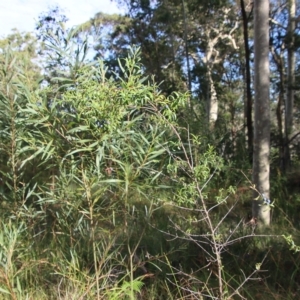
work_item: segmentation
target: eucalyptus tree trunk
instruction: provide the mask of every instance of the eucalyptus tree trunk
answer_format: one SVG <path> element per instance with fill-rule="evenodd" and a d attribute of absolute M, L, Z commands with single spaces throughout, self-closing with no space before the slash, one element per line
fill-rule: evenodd
<path fill-rule="evenodd" d="M 287 33 L 288 39 L 288 49 L 287 53 L 288 55 L 287 60 L 288 58 L 287 79 L 287 93 L 285 105 L 285 136 L 284 159 L 284 165 L 285 169 L 290 167 L 290 156 L 289 141 L 292 133 L 293 125 L 293 118 L 294 96 L 295 74 L 295 55 L 294 44 L 295 40 L 294 33 L 296 25 L 295 15 L 296 13 L 296 0 L 289 0 L 288 3 L 289 16 L 288 35 Z"/>
<path fill-rule="evenodd" d="M 208 111 L 208 115 L 210 127 L 213 128 L 218 117 L 218 99 L 217 94 L 212 76 L 212 71 L 210 66 L 208 66 L 207 76 L 209 88 L 208 89 L 208 97 L 207 101 Z"/>
<path fill-rule="evenodd" d="M 270 225 L 270 206 L 265 204 L 263 198 L 269 199 L 270 184 L 269 179 L 270 168 L 269 164 L 270 144 L 270 114 L 269 91 L 270 82 L 269 73 L 269 0 L 254 0 L 254 89 L 255 93 L 254 106 L 254 126 L 253 181 L 255 185 L 255 198 L 252 205 L 252 211 L 253 217 L 259 220 L 265 225 Z"/>
<path fill-rule="evenodd" d="M 203 62 L 206 64 L 207 70 L 208 93 L 207 94 L 207 109 L 208 121 L 211 129 L 214 128 L 215 123 L 218 117 L 218 98 L 217 93 L 215 88 L 215 84 L 212 75 L 212 70 L 214 65 L 220 62 L 220 58 L 218 57 L 218 53 L 215 48 L 216 45 L 219 39 L 221 34 L 218 35 L 212 39 L 210 37 L 210 29 L 207 29 L 206 32 L 208 43 L 205 55 L 203 58 Z M 215 53 L 215 58 L 214 56 Z"/>
<path fill-rule="evenodd" d="M 236 50 L 238 47 L 235 38 L 234 32 L 238 28 L 239 22 L 236 20 L 233 26 L 229 29 L 227 25 L 231 19 L 230 13 L 232 8 L 223 8 L 222 15 L 222 22 L 218 19 L 218 26 L 215 26 L 214 21 L 212 22 L 208 21 L 205 27 L 204 32 L 205 37 L 207 45 L 206 46 L 205 54 L 202 60 L 205 65 L 207 69 L 207 74 L 206 72 L 208 87 L 207 103 L 208 121 L 211 129 L 213 129 L 218 118 L 218 113 L 219 101 L 216 88 L 216 84 L 213 78 L 213 70 L 215 66 L 216 66 L 224 60 L 224 55 L 222 56 L 218 48 L 218 43 L 221 41 Z"/>
<path fill-rule="evenodd" d="M 281 169 L 284 170 L 285 168 L 285 164 L 284 151 L 285 145 L 284 130 L 283 132 L 284 127 L 283 120 L 284 122 L 283 115 L 283 110 L 285 95 L 285 87 L 284 83 L 285 79 L 284 66 L 284 54 L 283 50 L 284 46 L 283 43 L 280 49 L 281 50 L 276 51 L 275 47 L 271 44 L 271 50 L 274 61 L 277 68 L 277 72 L 279 73 L 278 94 L 278 100 L 277 105 L 276 112 L 278 131 L 278 137 L 279 143 L 278 147 L 279 153 L 279 160 L 280 158 L 279 164 Z"/>
<path fill-rule="evenodd" d="M 252 106 L 251 83 L 250 60 L 250 51 L 248 35 L 248 17 L 246 12 L 244 0 L 240 0 L 242 17 L 243 21 L 243 33 L 245 52 L 245 65 L 246 99 L 244 106 L 245 106 L 244 115 L 245 123 L 246 123 L 248 142 L 248 150 L 250 161 L 252 161 L 253 155 L 253 135 L 252 112 Z"/>

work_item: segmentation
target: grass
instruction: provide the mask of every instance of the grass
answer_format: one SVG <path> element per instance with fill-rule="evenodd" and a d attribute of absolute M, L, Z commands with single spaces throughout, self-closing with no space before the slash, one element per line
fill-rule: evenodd
<path fill-rule="evenodd" d="M 7 203 L 3 211 L 3 220 L 0 226 L 0 299 L 162 299 L 218 299 L 218 266 L 212 251 L 212 241 L 205 224 L 195 209 L 187 210 L 186 208 L 169 204 L 160 206 L 144 200 L 130 203 L 131 209 L 116 209 L 115 204 L 111 203 L 117 221 L 112 219 L 109 207 L 95 209 L 94 230 L 87 214 L 83 212 L 80 206 L 68 211 L 63 204 L 48 204 L 47 211 L 41 211 L 42 207 L 33 209 L 31 218 L 25 217 L 24 208 L 20 207 L 18 219 L 9 214 Z M 300 299 L 300 255 L 291 251 L 281 235 L 290 233 L 298 245 L 300 234 L 298 226 L 292 222 L 296 217 L 286 210 L 287 204 L 275 207 L 272 227 L 262 233 L 246 225 L 244 214 L 246 200 L 234 197 L 211 211 L 211 219 L 215 227 L 222 218 L 214 241 L 223 247 L 221 252 L 222 264 L 223 299 Z M 54 211 L 59 218 L 53 218 Z"/>

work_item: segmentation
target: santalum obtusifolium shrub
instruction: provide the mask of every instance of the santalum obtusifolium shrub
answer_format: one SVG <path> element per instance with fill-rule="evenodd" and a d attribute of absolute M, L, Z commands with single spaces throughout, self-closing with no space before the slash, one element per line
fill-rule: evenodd
<path fill-rule="evenodd" d="M 17 241 L 14 245 L 24 245 L 24 247 L 5 246 L 5 238 L 2 243 L 2 255 L 14 255 L 14 267 L 8 270 L 2 263 L 0 283 L 2 292 L 14 298 L 27 294 L 46 297 L 47 293 L 57 292 L 55 286 L 59 285 L 65 298 L 74 292 L 79 297 L 103 296 L 111 298 L 113 293 L 124 296 L 129 292 L 131 296 L 142 287 L 132 276 L 137 269 L 142 269 L 134 259 L 140 242 L 135 240 L 136 202 L 143 203 L 145 216 L 150 217 L 158 195 L 175 185 L 165 168 L 170 161 L 170 142 L 176 138 L 172 131 L 172 126 L 176 126 L 176 110 L 185 105 L 188 96 L 175 94 L 167 98 L 159 92 L 159 88 L 154 81 L 143 77 L 137 51 L 132 50 L 130 56 L 119 63 L 124 75 L 117 80 L 106 79 L 105 68 L 101 61 L 91 67 L 93 71 L 84 67 L 75 81 L 65 83 L 62 79 L 53 79 L 54 84 L 32 91 L 27 89 L 21 76 L 15 76 L 14 85 L 18 98 L 10 101 L 15 107 L 3 101 L 11 99 L 2 93 L 3 114 L 8 116 L 8 124 L 2 123 L 1 133 L 10 132 L 10 139 L 4 142 L 1 150 L 7 157 L 7 166 L 12 172 L 2 172 L 1 176 L 5 188 L 1 191 L 5 200 L 2 204 L 3 215 L 10 225 L 4 220 L 2 228 Z M 146 227 L 139 224 L 142 238 Z M 54 290 L 47 292 L 45 285 Z M 13 108 L 16 113 L 7 113 Z M 114 289 L 121 284 L 120 291 Z M 77 285 L 79 278 L 83 285 Z M 35 290 L 34 286 L 41 287 Z"/>

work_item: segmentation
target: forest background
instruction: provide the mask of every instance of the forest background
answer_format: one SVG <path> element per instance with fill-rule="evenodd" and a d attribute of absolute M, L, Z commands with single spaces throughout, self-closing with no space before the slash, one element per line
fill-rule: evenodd
<path fill-rule="evenodd" d="M 96 12 L 93 18 L 71 29 L 66 26 L 67 16 L 57 7 L 39 15 L 35 34 L 15 31 L 0 40 L 0 204 L 2 218 L 0 234 L 0 299 L 296 299 L 300 297 L 299 214 L 300 209 L 299 184 L 299 94 L 297 85 L 299 73 L 299 2 L 294 0 L 249 1 L 119 0 L 125 15 L 113 15 Z M 262 71 L 259 66 L 267 67 L 267 71 Z"/>

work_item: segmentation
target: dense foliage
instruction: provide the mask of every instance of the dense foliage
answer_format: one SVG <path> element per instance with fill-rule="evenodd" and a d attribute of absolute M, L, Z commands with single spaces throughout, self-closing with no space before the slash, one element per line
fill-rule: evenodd
<path fill-rule="evenodd" d="M 258 191 L 251 178 L 251 155 L 252 99 L 248 99 L 246 80 L 246 59 L 252 69 L 252 8 L 250 2 L 242 1 L 242 8 L 232 1 L 119 1 L 128 5 L 128 14 L 124 16 L 96 14 L 94 18 L 75 28 L 66 28 L 66 18 L 57 8 L 39 17 L 36 37 L 15 31 L 0 42 L 0 209 L 2 217 L 0 228 L 0 299 L 288 299 L 299 298 L 300 263 L 299 232 L 298 109 L 297 86 L 293 86 L 294 96 L 294 122 L 292 135 L 284 133 L 283 94 L 287 88 L 284 61 L 286 54 L 283 45 L 288 43 L 288 9 L 284 1 L 271 1 L 270 50 L 272 54 L 271 103 L 271 201 Z M 272 208 L 272 224 L 268 227 L 260 226 L 251 215 L 251 203 L 258 200 L 263 208 Z M 296 56 L 298 49 L 298 32 L 296 27 L 293 48 Z M 244 21 L 248 27 L 247 40 L 239 25 Z M 284 29 L 279 29 L 279 22 L 284 23 Z"/>

